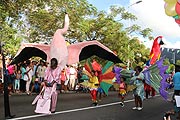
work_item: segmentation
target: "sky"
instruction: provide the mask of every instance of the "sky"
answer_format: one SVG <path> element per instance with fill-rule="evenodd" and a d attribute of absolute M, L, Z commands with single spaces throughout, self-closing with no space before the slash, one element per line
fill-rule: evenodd
<path fill-rule="evenodd" d="M 141 29 L 147 28 L 151 28 L 153 31 L 152 35 L 155 37 L 153 38 L 155 38 L 161 35 L 162 37 L 163 35 L 163 41 L 165 42 L 165 46 L 164 44 L 163 47 L 170 48 L 180 48 L 180 26 L 175 22 L 174 18 L 171 17 L 166 15 L 164 7 L 165 3 L 164 0 L 142 0 L 142 2 L 138 4 L 133 4 L 140 0 L 88 0 L 89 3 L 94 5 L 99 10 L 103 10 L 107 12 L 108 12 L 109 7 L 112 5 L 116 5 L 125 7 L 128 11 L 132 13 L 137 17 L 138 17 L 138 20 L 132 24 L 137 24 L 141 26 L 143 28 Z M 140 36 L 135 36 L 137 37 L 149 48 L 151 48 L 153 43 L 153 41 L 151 41 Z M 128 25 L 130 23 L 125 23 L 125 25 Z"/>

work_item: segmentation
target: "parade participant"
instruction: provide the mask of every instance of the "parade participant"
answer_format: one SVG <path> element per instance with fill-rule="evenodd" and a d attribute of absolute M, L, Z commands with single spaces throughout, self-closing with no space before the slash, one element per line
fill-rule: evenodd
<path fill-rule="evenodd" d="M 99 84 L 98 78 L 95 74 L 95 71 L 91 71 L 91 76 L 88 77 L 90 77 L 89 81 L 90 85 L 89 88 L 90 86 L 90 92 L 93 103 L 91 103 L 95 106 L 99 105 L 98 104 L 97 97 L 97 91 Z"/>
<path fill-rule="evenodd" d="M 152 89 L 152 87 L 146 83 L 144 83 L 145 96 L 147 100 L 148 99 L 151 91 Z"/>
<path fill-rule="evenodd" d="M 135 85 L 136 85 L 136 87 L 133 91 L 135 102 L 135 107 L 132 108 L 133 110 L 138 109 L 136 110 L 141 110 L 143 109 L 142 102 L 144 98 L 144 84 L 143 82 L 144 78 L 144 74 L 140 71 L 142 71 L 142 68 L 140 66 L 136 66 L 138 67 L 135 67 L 135 73 L 133 77 L 130 79 L 133 80 Z"/>
<path fill-rule="evenodd" d="M 124 100 L 126 93 L 126 89 L 127 87 L 125 81 L 124 83 L 125 79 L 126 78 L 122 77 L 120 79 L 119 91 L 119 95 L 121 102 L 120 104 L 123 108 L 124 106 Z"/>
<path fill-rule="evenodd" d="M 57 98 L 58 92 L 57 94 L 56 87 L 57 83 L 59 83 L 60 77 L 61 69 L 62 68 L 58 67 L 58 62 L 56 58 L 52 58 L 50 62 L 50 67 L 47 68 L 45 72 L 45 76 L 44 81 L 46 87 L 52 91 L 51 100 L 51 110 L 50 108 L 51 113 L 55 113 L 56 108 Z"/>
<path fill-rule="evenodd" d="M 100 84 L 97 91 L 98 102 L 99 101 L 101 101 L 102 97 L 102 93 L 104 98 L 106 95 L 104 91 L 100 86 Z"/>

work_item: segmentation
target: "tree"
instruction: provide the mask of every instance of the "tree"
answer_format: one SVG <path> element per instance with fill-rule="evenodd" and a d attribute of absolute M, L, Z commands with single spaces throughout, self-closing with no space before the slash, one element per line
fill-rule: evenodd
<path fill-rule="evenodd" d="M 117 55 L 126 63 L 129 58 L 132 63 L 137 64 L 141 61 L 145 62 L 148 58 L 149 53 L 149 49 L 146 49 L 144 45 L 139 42 L 138 38 L 130 36 L 132 33 L 136 33 L 145 37 L 151 37 L 151 29 L 147 28 L 141 31 L 141 27 L 137 25 L 133 25 L 126 28 L 125 27 L 122 22 L 124 20 L 137 20 L 136 16 L 126 11 L 124 7 L 110 6 L 110 13 L 106 13 L 105 11 L 99 11 L 91 4 L 90 4 L 85 0 L 29 0 L 28 2 L 24 0 L 13 1 L 9 0 L 2 0 L 0 4 L 0 12 L 3 14 L 0 20 L 4 33 L 1 33 L 2 38 L 6 43 L 7 53 L 10 53 L 14 55 L 17 51 L 21 41 L 34 42 L 50 42 L 54 33 L 57 29 L 62 27 L 64 22 L 64 16 L 66 12 L 69 14 L 70 20 L 70 27 L 67 35 L 65 36 L 67 41 L 71 43 L 93 40 L 97 40 L 107 46 L 112 50 L 117 51 Z M 141 57 L 137 56 L 140 53 Z M 15 50 L 11 48 L 16 47 Z"/>

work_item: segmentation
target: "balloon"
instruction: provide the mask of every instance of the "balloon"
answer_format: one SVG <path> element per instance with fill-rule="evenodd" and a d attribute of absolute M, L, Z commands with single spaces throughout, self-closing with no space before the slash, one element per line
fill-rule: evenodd
<path fill-rule="evenodd" d="M 175 22 L 178 24 L 180 24 L 180 19 L 175 19 Z"/>
<path fill-rule="evenodd" d="M 172 17 L 175 19 L 179 19 L 180 17 L 179 15 L 176 15 Z"/>
<path fill-rule="evenodd" d="M 164 10 L 167 6 L 167 3 L 164 4 Z"/>
<path fill-rule="evenodd" d="M 166 9 L 165 7 L 165 11 L 166 15 L 170 16 L 174 16 L 177 15 L 175 8 L 176 4 L 167 4 Z"/>
<path fill-rule="evenodd" d="M 172 4 L 177 2 L 177 0 L 163 0 L 167 3 L 172 3 Z"/>
<path fill-rule="evenodd" d="M 180 0 L 176 1 L 179 3 L 180 3 Z"/>
<path fill-rule="evenodd" d="M 177 2 L 176 6 L 175 7 L 176 12 L 179 16 L 180 14 L 180 3 Z"/>
<path fill-rule="evenodd" d="M 175 4 L 177 1 L 178 0 L 164 0 L 166 3 Z"/>

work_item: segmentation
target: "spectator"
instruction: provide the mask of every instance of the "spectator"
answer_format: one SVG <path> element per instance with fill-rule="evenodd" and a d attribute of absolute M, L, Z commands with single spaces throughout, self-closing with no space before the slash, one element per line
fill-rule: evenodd
<path fill-rule="evenodd" d="M 178 96 L 180 96 L 180 66 L 179 65 L 175 65 L 175 73 L 173 77 L 174 91 L 173 97 L 174 103 L 174 109 L 177 114 L 177 119 L 180 120 L 180 107 L 177 107 L 176 102 L 174 97 L 177 95 Z"/>
<path fill-rule="evenodd" d="M 41 84 L 44 80 L 45 73 L 46 67 L 45 62 L 42 60 L 40 60 L 40 63 L 37 67 L 35 72 L 37 79 L 38 77 L 40 87 L 40 91 L 42 88 L 42 84 Z"/>
<path fill-rule="evenodd" d="M 26 80 L 24 80 L 24 77 L 26 73 L 26 67 L 25 62 L 20 65 L 21 75 L 22 76 L 20 80 L 20 90 L 21 92 L 25 92 L 26 90 Z"/>
<path fill-rule="evenodd" d="M 20 87 L 20 82 L 21 76 L 22 78 L 21 71 L 19 69 L 16 74 L 15 85 L 14 84 L 15 88 L 14 88 L 16 93 L 19 93 Z"/>
<path fill-rule="evenodd" d="M 77 76 L 75 75 L 77 75 L 77 71 L 76 71 L 75 67 L 71 66 L 70 69 L 70 75 L 69 88 L 70 90 L 74 90 L 76 80 Z"/>
<path fill-rule="evenodd" d="M 26 80 L 26 92 L 28 96 L 30 93 L 30 86 L 32 79 L 33 73 L 32 62 L 29 60 L 27 60 L 26 63 L 27 64 L 26 71 L 26 75 L 27 77 L 23 79 Z"/>
<path fill-rule="evenodd" d="M 13 91 L 14 93 L 14 88 L 15 74 L 15 66 L 13 65 L 9 65 L 7 66 L 8 74 L 8 87 L 10 91 L 10 95 Z"/>
<path fill-rule="evenodd" d="M 61 92 L 64 92 L 65 90 L 65 85 L 64 84 L 67 78 L 66 79 L 66 74 L 65 69 L 63 69 L 60 74 L 61 88 Z"/>
<path fill-rule="evenodd" d="M 70 75 L 70 66 L 68 64 L 65 69 L 66 75 L 66 79 L 64 84 L 64 88 L 65 92 L 68 92 L 68 86 Z"/>

